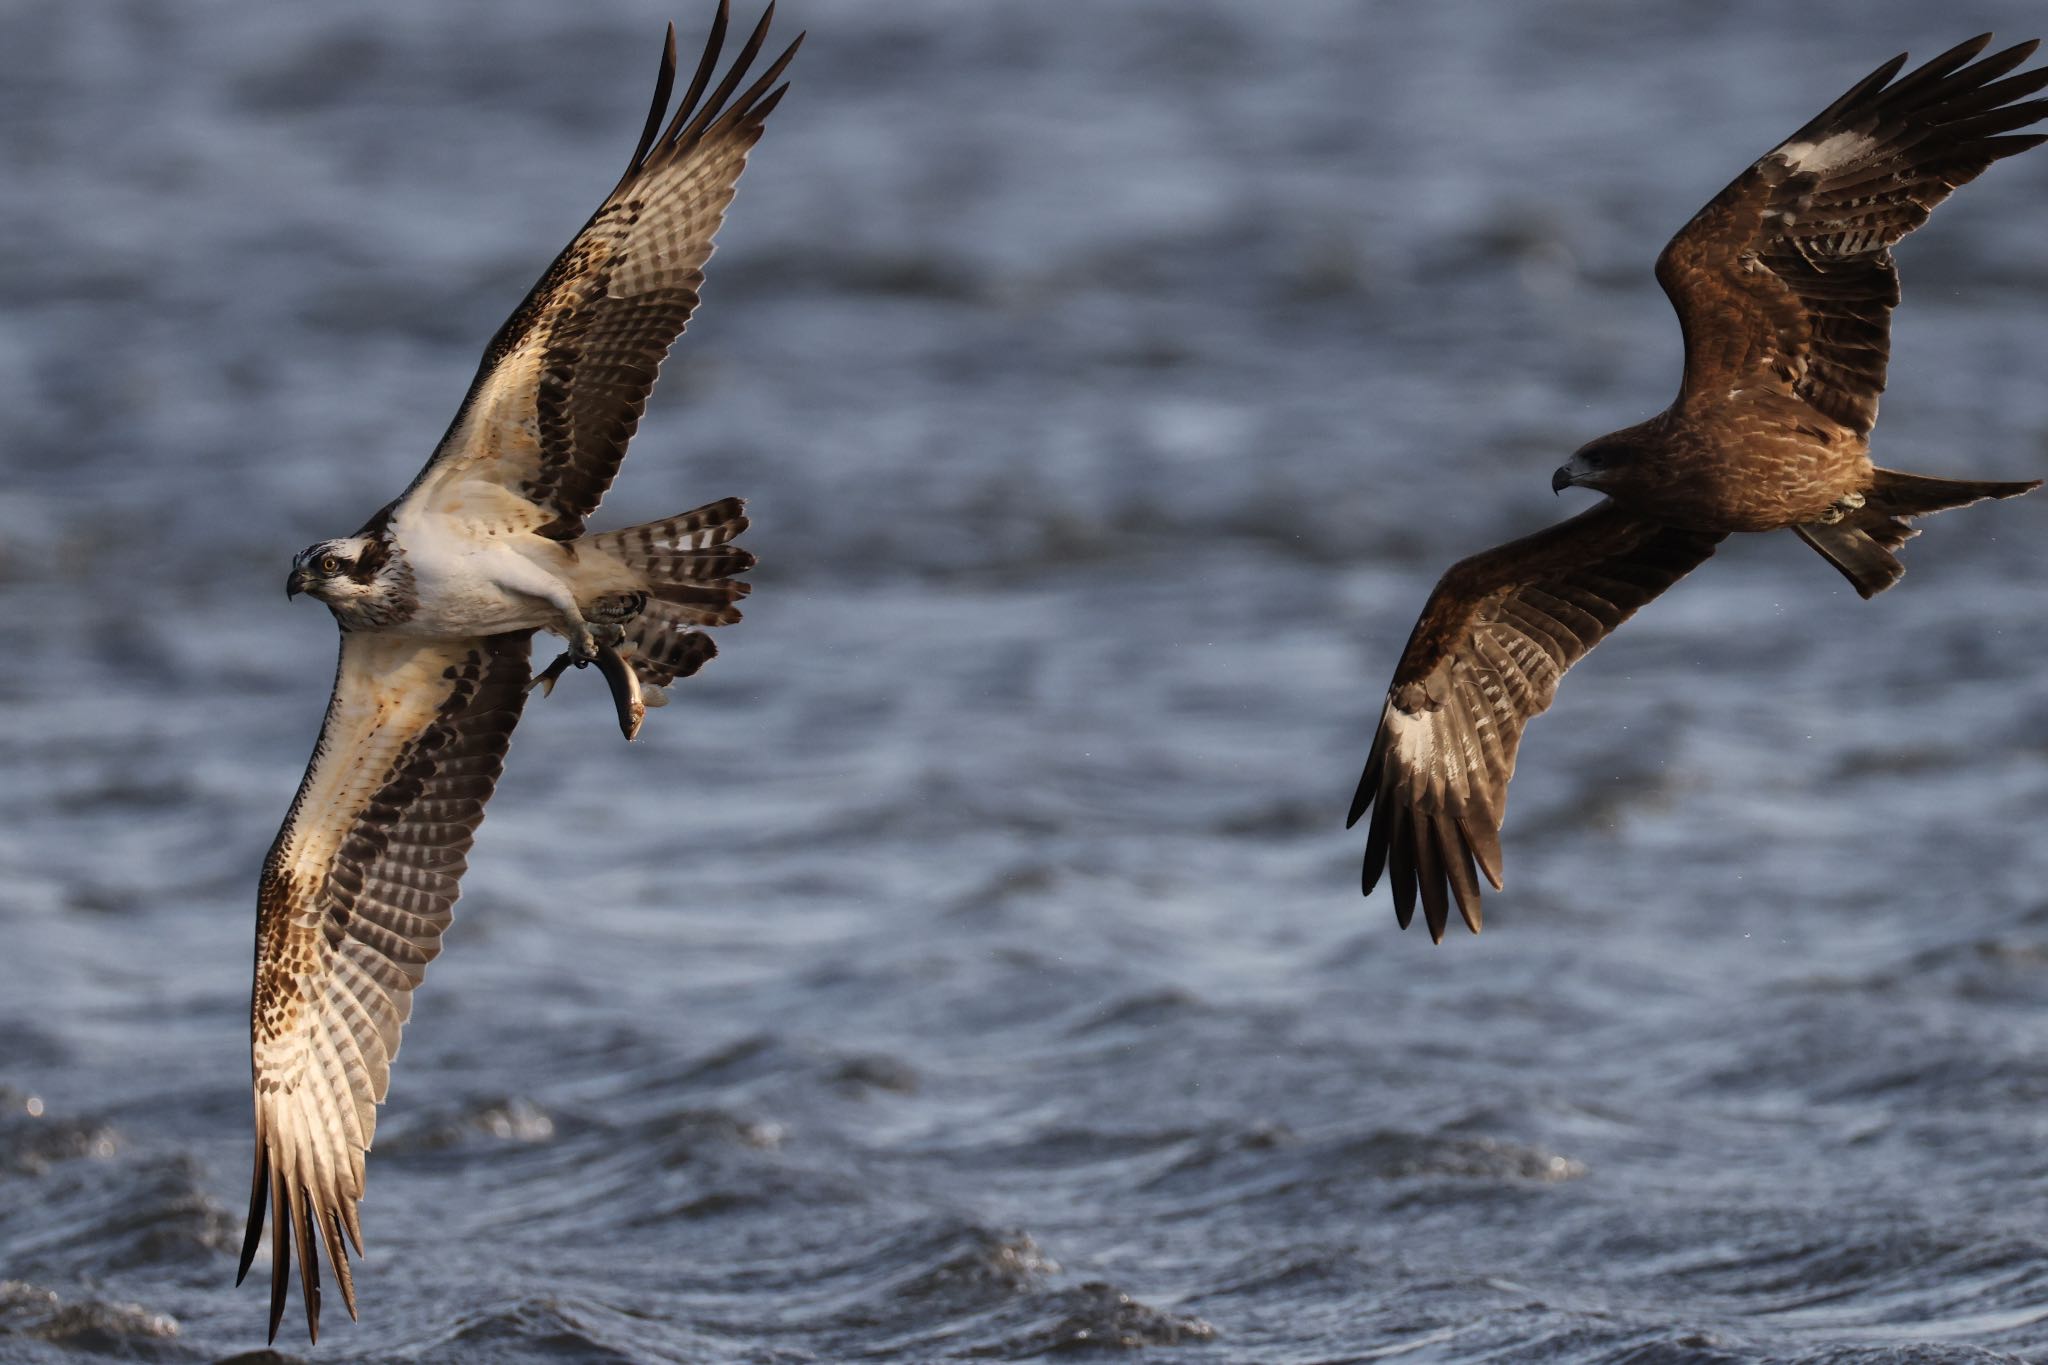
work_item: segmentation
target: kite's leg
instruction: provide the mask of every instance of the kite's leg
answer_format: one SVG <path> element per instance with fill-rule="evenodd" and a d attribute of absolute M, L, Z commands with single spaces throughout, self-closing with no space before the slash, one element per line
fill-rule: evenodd
<path fill-rule="evenodd" d="M 1861 510 L 1866 504 L 1866 496 L 1859 491 L 1848 495 L 1837 501 L 1818 519 L 1820 524 L 1831 525 L 1837 524 L 1852 513 Z"/>

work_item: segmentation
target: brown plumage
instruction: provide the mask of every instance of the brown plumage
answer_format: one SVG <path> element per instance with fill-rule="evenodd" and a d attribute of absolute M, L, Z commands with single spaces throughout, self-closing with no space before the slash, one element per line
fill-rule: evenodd
<path fill-rule="evenodd" d="M 776 83 L 802 43 L 802 34 L 743 91 L 734 94 L 762 47 L 775 10 L 771 2 L 717 88 L 705 93 L 717 66 L 729 21 L 726 0 L 721 0 L 702 58 L 684 97 L 663 127 L 677 67 L 674 31 L 670 27 L 654 99 L 643 133 L 623 178 L 493 338 L 455 419 L 415 485 L 463 476 L 480 463 L 497 464 L 520 497 L 553 513 L 539 533 L 561 540 L 574 539 L 609 487 L 638 424 L 661 364 L 699 304 L 702 270 L 751 149 L 787 87 Z"/>
<path fill-rule="evenodd" d="M 283 1313 L 295 1240 L 310 1333 L 317 1338 L 320 1266 L 310 1232 L 321 1238 L 351 1317 L 356 1303 L 343 1237 L 362 1254 L 357 1205 L 363 1193 L 364 1161 L 412 997 L 448 926 L 471 844 L 528 693 L 530 631 L 462 642 L 351 632 L 343 635 L 335 687 L 314 758 L 265 862 L 260 884 L 252 1036 L 257 1146 L 251 1202 L 238 1279 L 247 1275 L 262 1235 L 266 1202 L 273 1213 L 270 1332 L 273 1339 Z"/>
<path fill-rule="evenodd" d="M 397 533 L 411 526 L 444 580 L 479 547 L 527 534 L 548 552 L 518 583 L 554 587 L 543 563 L 592 575 L 589 621 L 608 630 L 595 659 L 611 686 L 629 739 L 663 683 L 692 672 L 715 652 L 700 627 L 735 622 L 753 555 L 728 543 L 748 525 L 738 498 L 610 535 L 583 538 L 584 524 L 614 477 L 664 357 L 696 307 L 703 267 L 750 150 L 786 87 L 776 85 L 796 43 L 741 91 L 774 12 L 771 4 L 721 82 L 711 90 L 729 18 L 723 0 L 693 81 L 671 118 L 676 52 L 670 28 L 651 112 L 624 178 L 497 335 L 450 429 L 415 482 L 350 542 L 327 542 L 296 562 L 288 590 L 326 592 L 344 631 L 334 692 L 311 764 L 263 868 L 259 897 L 251 1034 L 256 1146 L 251 1202 L 237 1282 L 250 1271 L 271 1214 L 271 1339 L 284 1313 L 295 1242 L 309 1335 L 318 1340 L 322 1249 L 352 1318 L 357 1311 L 347 1250 L 360 1254 L 365 1160 L 411 1001 L 450 921 L 467 855 L 531 685 L 530 630 L 504 623 L 456 628 L 420 612 L 426 578 L 414 579 Z M 333 572 L 385 597 L 343 597 Z M 458 609 L 495 610 L 490 600 L 450 595 Z M 546 619 L 540 597 L 509 596 Z"/>
<path fill-rule="evenodd" d="M 1665 246 L 1655 270 L 1684 330 L 1686 366 L 1678 399 L 1657 417 L 1586 444 L 1553 477 L 1553 488 L 1590 487 L 1609 496 L 1590 513 L 1456 564 L 1437 585 L 1402 655 L 1351 811 L 1350 824 L 1371 812 L 1362 883 L 1368 895 L 1387 873 L 1404 928 L 1419 897 L 1432 938 L 1441 941 L 1453 901 L 1474 933 L 1481 927 L 1479 875 L 1501 889 L 1500 822 L 1522 728 L 1551 704 L 1560 675 L 1637 609 L 1707 558 L 1726 534 L 1792 529 L 1870 598 L 1904 574 L 1894 552 L 1916 532 L 1911 517 L 2036 488 L 2037 484 L 1936 479 L 1874 467 L 1866 445 L 1886 377 L 1890 314 L 1900 297 L 1890 247 L 1926 220 L 1932 208 L 1995 161 L 2048 139 L 2015 132 L 2048 116 L 2048 101 L 2023 99 L 2048 85 L 2048 68 L 2010 75 L 2035 52 L 2033 41 L 1981 58 L 1989 34 L 1960 45 L 1901 78 L 1903 54 L 1879 68 L 1726 187 Z"/>

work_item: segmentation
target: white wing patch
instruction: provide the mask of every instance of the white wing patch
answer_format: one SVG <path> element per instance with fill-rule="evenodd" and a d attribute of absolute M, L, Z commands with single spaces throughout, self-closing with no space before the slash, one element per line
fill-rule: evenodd
<path fill-rule="evenodd" d="M 1873 139 L 1854 132 L 1837 132 L 1817 142 L 1786 142 L 1773 153 L 1782 159 L 1796 172 L 1821 174 L 1853 164 L 1877 145 Z"/>
<path fill-rule="evenodd" d="M 1429 771 L 1435 748 L 1433 728 L 1428 711 L 1411 716 L 1396 705 L 1389 704 L 1386 710 L 1386 721 L 1393 750 L 1403 764 L 1415 771 Z"/>

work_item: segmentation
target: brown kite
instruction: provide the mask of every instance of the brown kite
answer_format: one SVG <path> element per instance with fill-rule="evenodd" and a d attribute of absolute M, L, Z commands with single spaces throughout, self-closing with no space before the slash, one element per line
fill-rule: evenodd
<path fill-rule="evenodd" d="M 1721 191 L 1661 252 L 1655 274 L 1678 314 L 1686 345 L 1678 399 L 1657 417 L 1583 445 L 1553 477 L 1553 490 L 1580 485 L 1608 495 L 1598 506 L 1568 521 L 1457 563 L 1439 581 L 1409 639 L 1394 676 L 1348 823 L 1371 812 L 1361 884 L 1368 895 L 1387 872 L 1401 926 L 1410 924 L 1418 897 L 1433 940 L 1441 941 L 1453 900 L 1473 933 L 1481 928 L 1479 876 L 1502 889 L 1501 821 L 1523 727 L 1550 704 L 1563 672 L 1637 610 L 1705 560 L 1727 534 L 1790 529 L 1837 568 L 1867 600 L 1904 573 L 1894 553 L 1915 533 L 1912 517 L 2027 492 L 2039 484 L 1937 479 L 1876 468 L 1867 447 L 1886 373 L 1889 317 L 1900 296 L 1890 248 L 1926 220 L 1933 208 L 1996 161 L 2048 139 L 2016 132 L 2048 116 L 2048 100 L 2025 100 L 2048 84 L 2048 68 L 2008 76 L 2035 52 L 2031 41 L 1978 60 L 1991 38 L 1987 34 L 1963 43 L 1899 79 L 1905 54 L 1877 69 Z"/>

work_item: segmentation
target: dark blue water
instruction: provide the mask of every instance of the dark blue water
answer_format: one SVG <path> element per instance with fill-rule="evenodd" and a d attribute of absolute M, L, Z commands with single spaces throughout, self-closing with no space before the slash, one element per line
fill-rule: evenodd
<path fill-rule="evenodd" d="M 1582 505 L 1545 492 L 1563 452 L 1661 406 L 1675 389 L 1679 337 L 1648 268 L 1663 239 L 1742 166 L 1892 52 L 2048 26 L 2022 3 L 1099 3 L 786 0 L 780 26 L 812 33 L 728 223 L 699 318 L 661 385 L 601 528 L 738 493 L 752 498 L 757 590 L 719 659 L 625 748 L 590 677 L 528 712 L 447 945 L 419 999 L 370 1165 L 359 1326 L 331 1305 L 317 1351 L 288 1316 L 280 1347 L 329 1361 L 1040 1359 L 1123 1346 L 1199 1361 L 1973 1361 L 2048 1358 L 2048 640 L 2048 498 L 1935 518 L 1901 587 L 1868 605 L 1792 539 L 1739 541 L 1588 660 L 1525 746 L 1486 934 L 1432 947 L 1354 891 L 1360 840 L 1339 828 L 1397 648 L 1445 563 Z M 485 338 L 613 180 L 639 127 L 664 19 L 699 33 L 709 14 L 654 5 L 109 3 L 0 12 L 0 772 L 0 1360 L 215 1360 L 262 1345 L 264 1290 L 230 1288 L 249 1163 L 246 1008 L 255 872 L 311 746 L 331 672 L 332 623 L 275 590 L 294 549 L 353 527 L 408 479 L 444 426 Z M 1910 242 L 1879 459 L 1935 474 L 2031 478 L 2048 466 L 2048 154 L 1996 166 Z"/>

